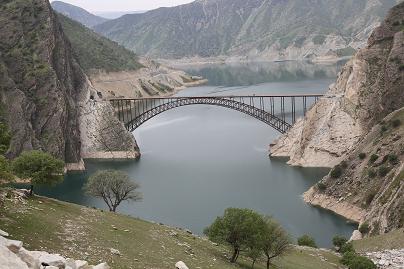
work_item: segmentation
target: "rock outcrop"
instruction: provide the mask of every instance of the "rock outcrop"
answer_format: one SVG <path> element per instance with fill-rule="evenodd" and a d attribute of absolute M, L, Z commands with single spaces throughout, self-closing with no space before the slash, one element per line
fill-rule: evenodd
<path fill-rule="evenodd" d="M 324 98 L 311 108 L 306 117 L 302 119 L 285 135 L 280 138 L 271 149 L 271 156 L 290 156 L 289 163 L 293 165 L 334 167 L 330 174 L 304 194 L 305 201 L 311 204 L 323 207 L 369 227 L 369 234 L 385 233 L 404 226 L 404 107 L 404 30 L 404 2 L 392 9 L 382 25 L 375 30 L 369 39 L 368 46 L 357 53 L 341 72 L 336 83 L 330 89 Z"/>
<path fill-rule="evenodd" d="M 25 150 L 40 149 L 46 151 L 68 163 L 67 168 L 82 169 L 82 159 L 87 153 L 98 150 L 114 152 L 125 150 L 129 155 L 138 157 L 139 153 L 135 140 L 113 116 L 112 107 L 107 103 L 96 103 L 97 92 L 76 60 L 69 41 L 65 35 L 61 26 L 48 1 L 42 0 L 14 1 L 3 3 L 0 8 L 0 17 L 2 21 L 0 28 L 0 85 L 1 111 L 9 127 L 12 137 L 10 147 L 7 153 L 8 157 L 13 158 Z M 112 134 L 108 139 L 104 139 L 108 134 Z"/>
<path fill-rule="evenodd" d="M 289 164 L 300 166 L 315 166 L 332 167 L 337 164 L 352 150 L 374 125 L 390 113 L 402 107 L 404 103 L 404 95 L 402 89 L 404 82 L 403 68 L 404 60 L 404 33 L 402 29 L 404 23 L 402 19 L 403 13 L 403 4 L 399 4 L 393 9 L 383 24 L 375 30 L 369 39 L 367 47 L 359 51 L 352 60 L 348 62 L 339 75 L 336 83 L 331 86 L 325 97 L 312 107 L 305 118 L 300 120 L 289 132 L 278 139 L 270 149 L 271 156 L 285 156 L 290 157 Z"/>
<path fill-rule="evenodd" d="M 88 262 L 84 261 L 65 258 L 58 254 L 52 254 L 42 251 L 30 251 L 24 248 L 21 241 L 10 240 L 0 236 L 0 260 L 1 268 L 12 269 L 36 269 L 45 268 L 41 265 L 47 264 L 46 268 L 51 269 L 109 269 L 110 267 L 105 263 L 94 266 L 88 264 Z"/>

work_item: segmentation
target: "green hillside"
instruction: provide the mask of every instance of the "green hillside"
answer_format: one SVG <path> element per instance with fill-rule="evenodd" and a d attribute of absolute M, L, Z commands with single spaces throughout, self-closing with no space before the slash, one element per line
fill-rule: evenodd
<path fill-rule="evenodd" d="M 106 38 L 101 36 L 77 22 L 70 19 L 62 14 L 58 14 L 58 18 L 63 28 L 64 33 L 70 41 L 72 45 L 73 52 L 82 68 L 87 72 L 96 69 L 101 69 L 110 72 L 129 70 L 135 70 L 141 68 L 142 66 L 138 61 L 138 57 L 132 52 L 112 41 Z"/>

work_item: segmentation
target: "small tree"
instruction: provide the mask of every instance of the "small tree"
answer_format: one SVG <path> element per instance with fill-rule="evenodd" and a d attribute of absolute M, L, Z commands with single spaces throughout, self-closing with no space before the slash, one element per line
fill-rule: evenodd
<path fill-rule="evenodd" d="M 212 242 L 223 243 L 230 245 L 233 253 L 230 262 L 235 264 L 241 251 L 246 250 L 253 250 L 255 256 L 257 249 L 256 244 L 260 242 L 259 238 L 265 226 L 265 222 L 261 215 L 249 209 L 228 208 L 225 211 L 223 216 L 215 219 L 211 226 L 205 229 L 205 233 Z"/>
<path fill-rule="evenodd" d="M 298 245 L 301 246 L 306 246 L 314 248 L 317 248 L 317 246 L 315 242 L 314 238 L 308 235 L 304 235 L 298 238 Z"/>
<path fill-rule="evenodd" d="M 53 185 L 59 183 L 63 181 L 64 167 L 64 162 L 60 160 L 55 158 L 49 154 L 41 151 L 29 151 L 23 153 L 13 161 L 12 165 L 12 169 L 15 174 L 20 178 L 30 180 L 30 195 L 33 195 L 34 186 L 39 185 Z"/>
<path fill-rule="evenodd" d="M 290 239 L 286 231 L 275 221 L 271 217 L 266 217 L 265 220 L 266 224 L 266 228 L 262 238 L 262 248 L 265 255 L 267 259 L 267 269 L 269 269 L 271 262 L 274 258 L 282 255 L 289 249 L 290 243 Z"/>
<path fill-rule="evenodd" d="M 142 200 L 142 193 L 135 191 L 140 187 L 139 184 L 130 179 L 128 175 L 123 172 L 115 170 L 106 170 L 102 171 L 99 171 L 90 177 L 84 188 L 87 194 L 93 196 L 102 198 L 108 207 L 111 212 L 116 212 L 117 207 L 124 201 L 138 201 Z"/>
<path fill-rule="evenodd" d="M 348 240 L 345 237 L 336 235 L 336 236 L 333 237 L 332 241 L 334 246 L 339 250 L 341 250 L 341 247 L 345 244 L 346 244 Z"/>

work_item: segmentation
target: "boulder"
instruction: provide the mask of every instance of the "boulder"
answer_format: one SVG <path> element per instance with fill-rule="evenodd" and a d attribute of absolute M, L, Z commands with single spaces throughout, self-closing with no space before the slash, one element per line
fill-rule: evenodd
<path fill-rule="evenodd" d="M 2 230 L 0 230 L 0 236 L 7 237 L 10 235 L 6 232 Z"/>
<path fill-rule="evenodd" d="M 110 250 L 111 254 L 112 254 L 116 255 L 121 256 L 121 254 L 119 250 L 112 248 L 110 248 Z"/>
<path fill-rule="evenodd" d="M 31 253 L 31 252 L 22 247 L 16 254 L 22 261 L 26 263 L 29 269 L 40 269 L 40 264 L 39 260 L 34 257 Z"/>
<path fill-rule="evenodd" d="M 46 252 L 40 251 L 32 251 L 31 253 L 35 258 L 39 260 L 40 263 L 46 263 L 50 265 L 50 266 L 54 266 L 60 269 L 65 269 L 66 265 L 66 259 L 61 256 L 58 254 L 50 254 Z"/>
<path fill-rule="evenodd" d="M 101 264 L 94 266 L 93 269 L 110 269 L 110 268 L 107 263 L 101 263 Z"/>
<path fill-rule="evenodd" d="M 189 269 L 184 262 L 180 261 L 176 263 L 175 266 L 176 269 Z"/>
<path fill-rule="evenodd" d="M 75 262 L 76 269 L 85 269 L 89 268 L 88 262 L 87 261 L 77 260 Z"/>
<path fill-rule="evenodd" d="M 363 237 L 362 233 L 358 230 L 355 230 L 352 234 L 351 238 L 348 240 L 351 241 L 361 240 Z"/>
<path fill-rule="evenodd" d="M 6 247 L 2 245 L 0 245 L 0 256 L 1 268 L 12 269 L 29 269 L 27 265 L 22 261 L 20 260 L 16 254 L 11 251 Z"/>
<path fill-rule="evenodd" d="M 66 269 L 77 269 L 75 260 L 70 258 L 67 258 L 66 261 Z"/>

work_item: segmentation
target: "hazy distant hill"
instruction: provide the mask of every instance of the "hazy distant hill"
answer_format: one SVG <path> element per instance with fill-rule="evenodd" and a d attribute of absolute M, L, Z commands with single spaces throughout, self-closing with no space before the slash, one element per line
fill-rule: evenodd
<path fill-rule="evenodd" d="M 95 15 L 100 16 L 107 19 L 116 19 L 124 15 L 131 14 L 138 14 L 148 12 L 146 11 L 115 11 L 107 12 L 109 11 L 105 11 L 101 12 L 94 12 Z"/>
<path fill-rule="evenodd" d="M 392 0 L 232 0 L 198 0 L 189 4 L 168 8 L 161 8 L 141 14 L 126 15 L 122 17 L 96 26 L 95 30 L 116 41 L 139 54 L 146 54 L 151 56 L 167 58 L 180 58 L 190 56 L 208 57 L 221 55 L 259 57 L 282 59 L 293 59 L 332 55 L 340 56 L 353 53 L 353 48 L 359 47 L 365 43 L 372 30 L 376 27 L 387 12 L 397 1 Z"/>
<path fill-rule="evenodd" d="M 58 18 L 63 28 L 64 33 L 65 33 L 72 45 L 73 52 L 80 65 L 84 70 L 89 71 L 93 69 L 101 69 L 109 72 L 114 71 L 135 70 L 143 66 L 138 61 L 136 54 L 130 51 L 113 41 L 101 36 L 77 22 L 61 14 L 58 14 Z"/>
<path fill-rule="evenodd" d="M 60 1 L 55 1 L 51 3 L 53 9 L 58 12 L 76 21 L 77 21 L 90 28 L 98 24 L 108 21 L 108 19 L 94 15 L 83 9 L 79 7 Z"/>

